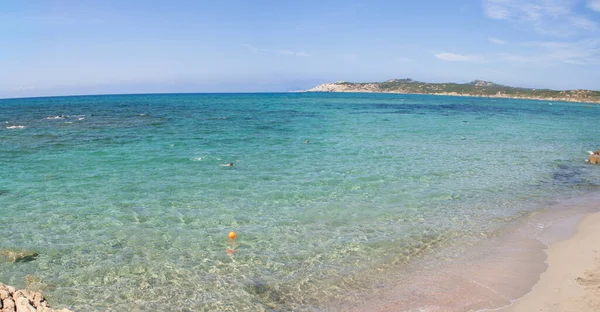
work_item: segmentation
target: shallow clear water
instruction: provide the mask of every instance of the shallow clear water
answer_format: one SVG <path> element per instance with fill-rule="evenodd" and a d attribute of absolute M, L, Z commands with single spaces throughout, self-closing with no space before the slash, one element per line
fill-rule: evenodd
<path fill-rule="evenodd" d="M 0 248 L 31 249 L 41 254 L 34 262 L 12 263 L 0 259 L 0 282 L 24 287 L 26 278 L 47 295 L 54 306 L 85 310 L 292 310 L 315 310 L 333 298 L 342 298 L 346 292 L 383 280 L 390 263 L 401 265 L 421 255 L 422 251 L 447 246 L 461 237 L 473 237 L 499 229 L 508 222 L 542 206 L 600 188 L 600 169 L 584 163 L 588 151 L 599 147 L 594 129 L 600 116 L 600 106 L 570 103 L 412 95 L 290 93 L 286 94 L 185 94 L 66 97 L 0 100 Z M 235 243 L 227 240 L 228 231 L 237 231 Z M 233 256 L 226 253 L 226 247 L 238 250 Z M 234 167 L 220 166 L 233 161 Z"/>

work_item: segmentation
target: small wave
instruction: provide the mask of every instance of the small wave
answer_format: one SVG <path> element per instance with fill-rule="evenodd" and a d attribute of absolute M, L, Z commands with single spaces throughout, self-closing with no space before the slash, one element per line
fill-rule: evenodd
<path fill-rule="evenodd" d="M 56 115 L 58 116 L 49 116 L 45 119 L 53 120 L 51 119 L 64 119 L 68 116 L 60 115 Z"/>
<path fill-rule="evenodd" d="M 7 126 L 6 129 L 23 129 L 26 127 L 21 125 L 16 125 L 14 126 Z"/>

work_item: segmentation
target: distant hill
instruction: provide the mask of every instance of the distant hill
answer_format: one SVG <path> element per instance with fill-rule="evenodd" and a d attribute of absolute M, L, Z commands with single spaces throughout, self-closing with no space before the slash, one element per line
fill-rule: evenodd
<path fill-rule="evenodd" d="M 430 83 L 420 82 L 408 78 L 404 79 L 393 79 L 382 82 L 357 83 L 341 81 L 333 83 L 325 83 L 305 91 L 308 92 L 360 92 L 383 93 L 418 94 L 483 97 L 498 98 L 509 98 L 575 102 L 592 103 L 600 103 L 600 91 L 584 90 L 567 90 L 563 91 L 546 89 L 536 89 L 513 87 L 506 86 L 487 81 L 479 80 L 461 84 L 457 83 Z"/>

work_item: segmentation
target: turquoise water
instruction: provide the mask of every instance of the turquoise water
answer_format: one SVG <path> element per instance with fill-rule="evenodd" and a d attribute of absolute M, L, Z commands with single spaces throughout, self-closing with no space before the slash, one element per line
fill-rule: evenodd
<path fill-rule="evenodd" d="M 0 281 L 20 287 L 27 285 L 43 290 L 54 306 L 81 311 L 314 310 L 352 290 L 368 289 L 374 282 L 384 281 L 390 262 L 395 269 L 421 256 L 424 251 L 448 246 L 464 237 L 479 237 L 545 205 L 600 189 L 600 169 L 584 163 L 588 150 L 600 148 L 595 131 L 600 115 L 600 106 L 571 103 L 412 95 L 288 93 L 284 94 L 186 94 L 65 97 L 0 100 L 0 248 L 31 249 L 40 253 L 36 261 L 13 263 L 0 260 Z M 234 243 L 226 238 L 231 230 L 239 234 Z M 231 256 L 226 247 L 238 250 Z M 220 166 L 233 161 L 234 167 Z"/>

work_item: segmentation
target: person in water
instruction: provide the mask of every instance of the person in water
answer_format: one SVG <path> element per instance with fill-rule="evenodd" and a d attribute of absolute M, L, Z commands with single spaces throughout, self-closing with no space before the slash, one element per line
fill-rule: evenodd
<path fill-rule="evenodd" d="M 228 163 L 230 164 L 223 164 L 220 166 L 227 166 L 232 167 L 235 165 L 232 163 Z"/>

